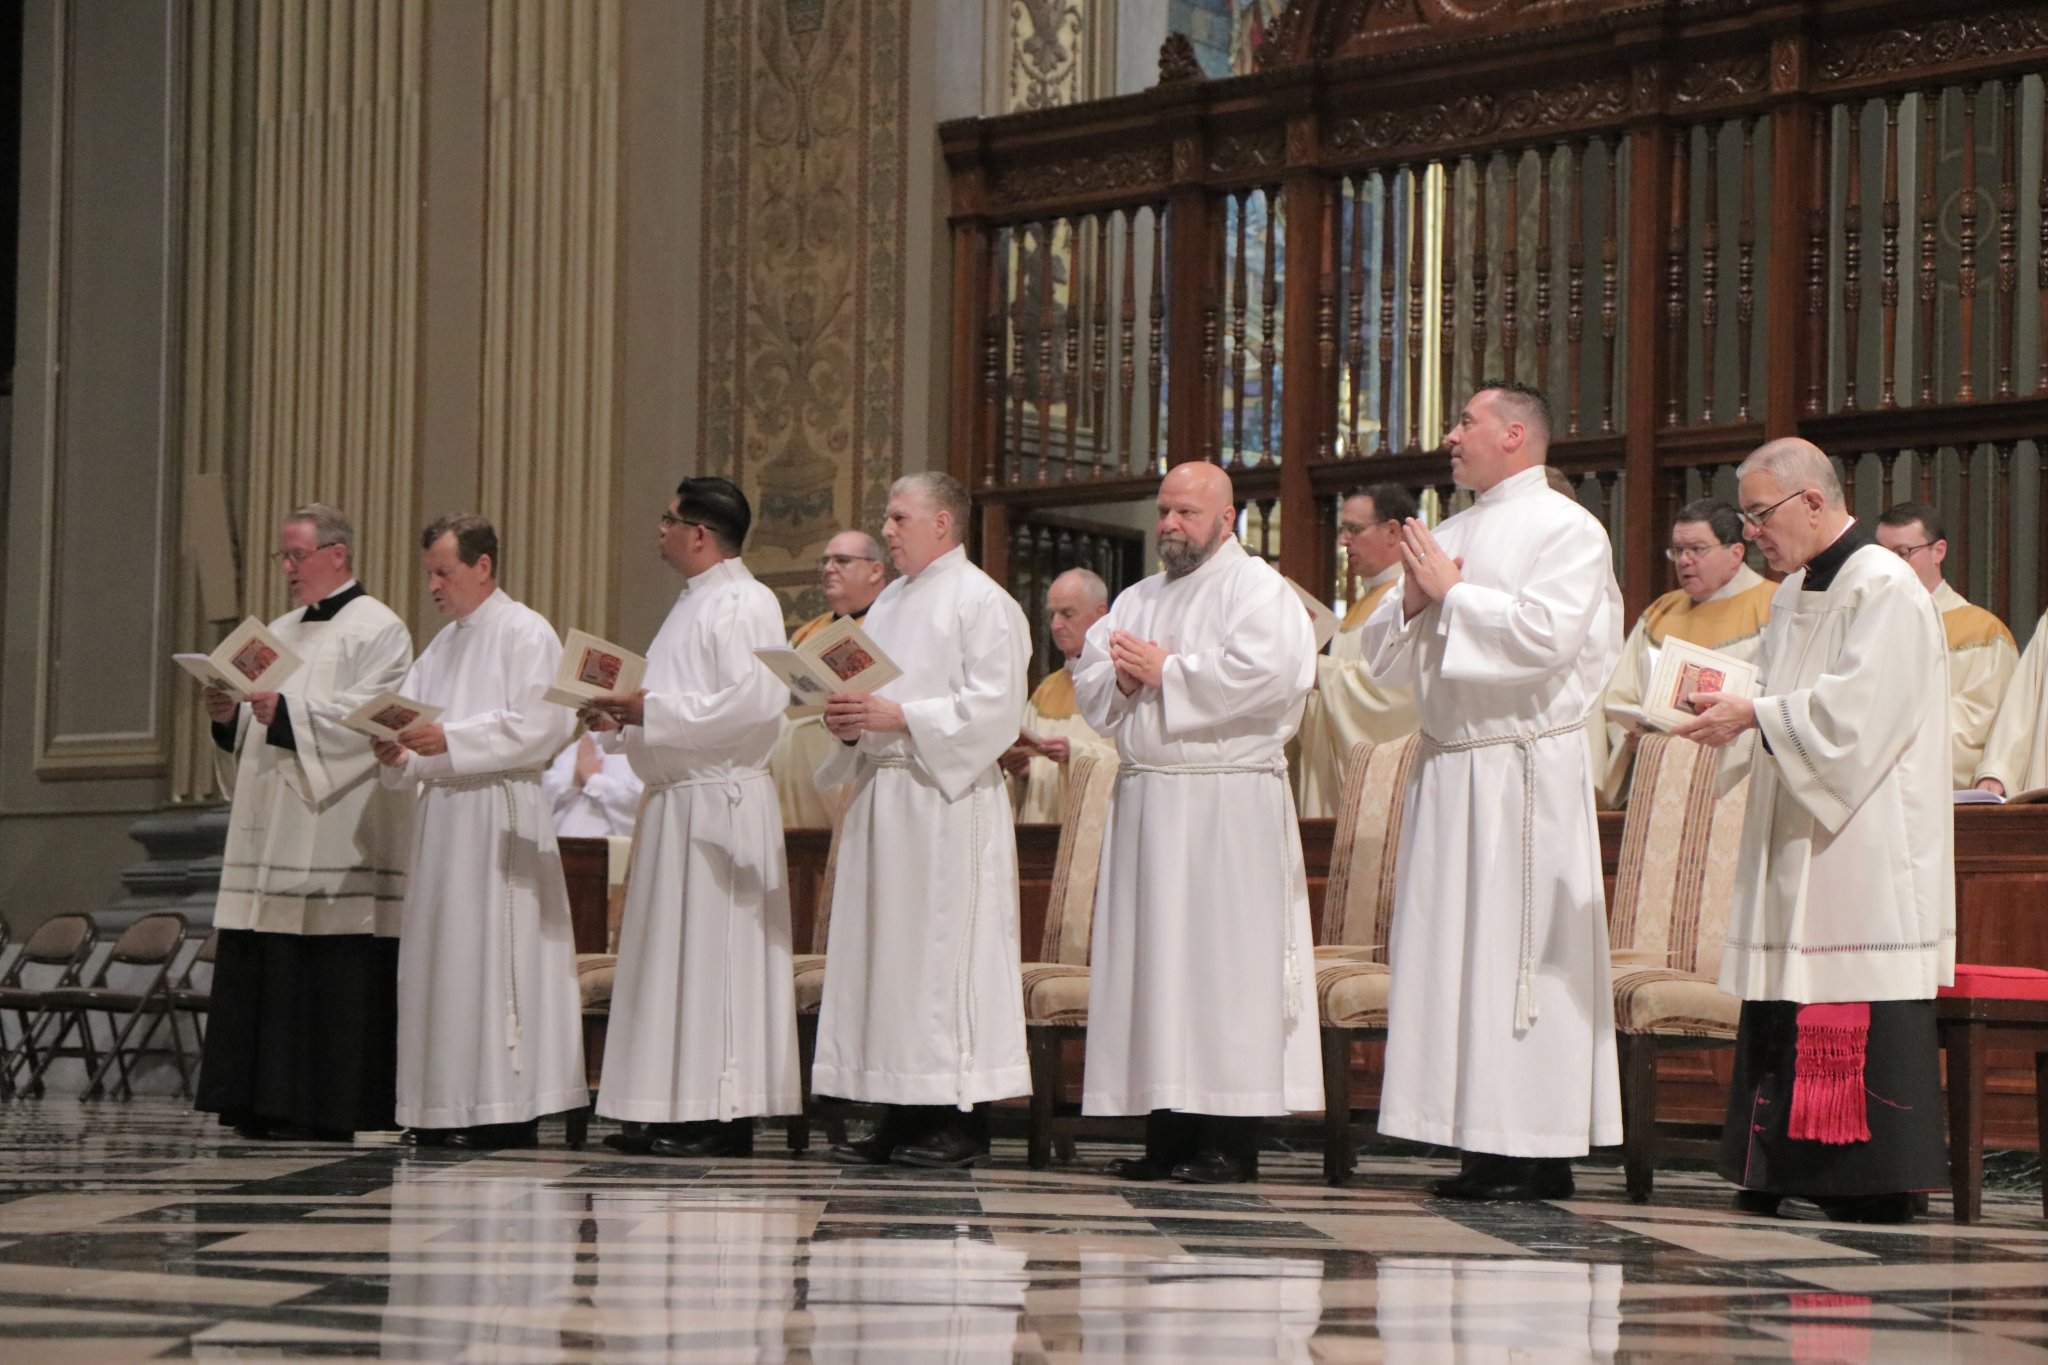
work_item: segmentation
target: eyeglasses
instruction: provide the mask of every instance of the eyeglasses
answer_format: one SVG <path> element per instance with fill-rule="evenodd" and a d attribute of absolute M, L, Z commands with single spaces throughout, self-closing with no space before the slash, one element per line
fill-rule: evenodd
<path fill-rule="evenodd" d="M 1357 523 L 1345 521 L 1340 521 L 1339 528 L 1340 535 L 1351 536 L 1361 534 L 1381 524 L 1386 524 L 1395 519 L 1391 518 L 1381 518 L 1369 523 Z"/>
<path fill-rule="evenodd" d="M 1688 557 L 1697 558 L 1704 557 L 1719 549 L 1730 548 L 1727 542 L 1718 542 L 1707 546 L 1688 545 L 1667 547 L 1663 552 L 1667 560 L 1675 564 Z"/>
<path fill-rule="evenodd" d="M 880 562 L 874 557 L 861 555 L 829 554 L 820 557 L 817 562 L 820 572 L 830 569 L 846 570 L 854 564 L 864 562 Z"/>
<path fill-rule="evenodd" d="M 1897 555 L 1902 559 L 1910 561 L 1913 555 L 1921 551 L 1930 549 L 1936 542 L 1926 542 L 1918 544 L 1892 547 Z"/>
<path fill-rule="evenodd" d="M 308 550 L 282 550 L 271 552 L 267 557 L 274 563 L 281 566 L 288 564 L 297 568 L 313 555 L 324 549 L 334 547 L 342 542 L 327 542 Z"/>
<path fill-rule="evenodd" d="M 1739 514 L 1746 525 L 1753 531 L 1760 531 L 1771 515 L 1780 507 L 1812 490 L 1800 489 L 1757 512 L 1742 510 Z"/>
<path fill-rule="evenodd" d="M 705 525 L 703 522 L 689 519 L 665 511 L 660 514 L 660 523 L 664 529 L 680 526 L 689 526 L 701 528 Z"/>

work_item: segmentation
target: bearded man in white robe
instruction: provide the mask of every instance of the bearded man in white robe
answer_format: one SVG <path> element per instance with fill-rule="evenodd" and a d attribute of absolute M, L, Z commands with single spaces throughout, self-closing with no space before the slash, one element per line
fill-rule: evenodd
<path fill-rule="evenodd" d="M 1030 695 L 1018 739 L 999 761 L 1009 780 L 1018 823 L 1060 823 L 1064 816 L 1068 768 L 1075 746 L 1104 745 L 1103 740 L 1080 713 L 1076 699 L 1072 668 L 1081 653 L 1087 630 L 1109 610 L 1107 586 L 1089 569 L 1076 567 L 1059 574 L 1047 588 L 1045 606 L 1048 631 L 1063 660 L 1062 667 L 1047 675 Z"/>
<path fill-rule="evenodd" d="M 864 628 L 903 673 L 872 694 L 832 694 L 825 723 L 840 745 L 818 774 L 820 786 L 853 779 L 854 795 L 842 829 L 812 1081 L 815 1092 L 890 1106 L 874 1135 L 832 1149 L 841 1163 L 966 1167 L 987 1160 L 986 1102 L 1030 1093 L 1022 998 L 1015 840 L 1010 803 L 996 761 L 1018 734 L 1025 696 L 1029 632 L 1016 600 L 967 559 L 961 540 L 972 505 L 964 487 L 944 473 L 928 472 L 899 479 L 889 494 L 883 536 L 900 576 L 874 602 Z"/>
<path fill-rule="evenodd" d="M 410 1143 L 478 1148 L 534 1146 L 539 1117 L 587 1105 L 571 922 L 559 851 L 538 777 L 575 729 L 575 712 L 542 700 L 562 653 L 560 640 L 543 616 L 507 596 L 497 585 L 498 538 L 490 523 L 477 515 L 439 518 L 422 534 L 423 564 L 435 605 L 451 619 L 416 661 L 400 689 L 408 698 L 442 708 L 440 719 L 373 744 L 386 785 L 418 794 L 401 941 L 396 1114 Z"/>
<path fill-rule="evenodd" d="M 275 554 L 298 607 L 271 622 L 269 627 L 306 662 L 277 689 L 242 701 L 209 687 L 203 695 L 232 808 L 214 924 L 219 937 L 196 1105 L 251 1139 L 348 1141 L 356 1131 L 392 1128 L 400 923 L 410 822 L 409 802 L 377 781 L 369 739 L 341 724 L 342 716 L 399 682 L 412 662 L 411 634 L 402 620 L 356 581 L 352 566 L 352 528 L 336 508 L 311 503 L 284 520 Z"/>
<path fill-rule="evenodd" d="M 838 742 L 825 730 L 822 708 L 792 705 L 787 712 L 768 766 L 778 794 L 785 828 L 832 828 L 838 824 L 852 795 L 846 785 L 821 790 L 815 776 Z M 843 618 L 859 624 L 887 581 L 883 549 L 866 531 L 844 530 L 831 537 L 819 559 L 819 582 L 828 609 L 807 621 L 789 636 L 790 647 L 800 646 L 813 635 Z"/>
<path fill-rule="evenodd" d="M 1315 672 L 1314 631 L 1286 579 L 1237 544 L 1232 483 L 1220 466 L 1197 462 L 1178 465 L 1165 476 L 1158 495 L 1160 573 L 1134 586 L 1090 629 L 1076 675 L 1076 693 L 1088 722 L 1115 741 L 1122 762 L 1095 901 L 1083 1113 L 1147 1116 L 1145 1154 L 1111 1161 L 1109 1173 L 1131 1180 L 1232 1183 L 1256 1179 L 1260 1116 L 1320 1109 L 1323 1099 L 1311 923 L 1300 840 L 1284 754 Z"/>
<path fill-rule="evenodd" d="M 1901 557 L 1932 596 L 1947 642 L 1954 789 L 1961 790 L 1974 786 L 2001 703 L 2018 664 L 2018 649 L 2011 631 L 1995 613 L 1970 602 L 1945 579 L 1943 569 L 1949 547 L 1941 515 L 1930 503 L 1907 500 L 1884 510 L 1871 528 L 1878 544 Z"/>
<path fill-rule="evenodd" d="M 647 791 L 628 884 L 597 1113 L 641 1126 L 605 1140 L 616 1149 L 692 1158 L 752 1155 L 754 1116 L 797 1113 L 801 1105 L 785 851 L 778 801 L 766 767 L 789 696 L 753 651 L 782 646 L 781 604 L 739 558 L 752 513 L 741 490 L 721 477 L 685 478 L 661 519 L 660 557 L 688 581 L 650 647 L 643 690 L 595 698 L 583 711 L 586 723 L 601 731 L 624 727 L 624 747 Z"/>
<path fill-rule="evenodd" d="M 1850 517 L 1836 473 L 1823 451 L 1788 437 L 1759 447 L 1737 469 L 1746 531 L 1785 578 L 1777 590 L 1759 661 L 1761 695 L 1754 700 L 1703 692 L 1691 700 L 1700 715 L 1675 731 L 1710 746 L 1754 744 L 1737 877 L 1720 974 L 1721 989 L 1743 1000 L 1719 1164 L 1746 1212 L 1775 1213 L 1786 1196 L 1812 1200 L 1836 1221 L 1902 1222 L 1913 1216 L 1913 1193 L 1948 1186 L 1934 996 L 1954 976 L 1955 926 L 1948 649 L 1934 600 L 1911 568 Z"/>
<path fill-rule="evenodd" d="M 1544 473 L 1551 418 L 1542 394 L 1521 384 L 1486 382 L 1445 437 L 1455 481 L 1479 496 L 1432 532 L 1416 519 L 1404 528 L 1402 591 L 1383 600 L 1366 626 L 1366 655 L 1389 681 L 1416 687 L 1424 740 L 1407 790 L 1390 945 L 1390 1018 L 1379 1126 L 1382 1133 L 1462 1149 L 1462 1171 L 1435 1187 L 1443 1198 L 1528 1201 L 1568 1196 L 1573 1187 L 1569 1158 L 1622 1139 L 1603 877 L 1585 726 L 1620 652 L 1622 607 L 1606 531 L 1578 502 L 1551 489 Z"/>
<path fill-rule="evenodd" d="M 1338 542 L 1344 554 L 1348 574 L 1362 580 L 1363 593 L 1351 605 L 1325 655 L 1318 658 L 1316 684 L 1305 705 L 1299 736 L 1298 806 L 1302 818 L 1333 818 L 1342 801 L 1345 760 L 1357 742 L 1392 743 L 1417 730 L 1419 721 L 1411 690 L 1385 685 L 1362 656 L 1363 625 L 1401 576 L 1402 527 L 1418 510 L 1415 497 L 1399 485 L 1384 482 L 1349 494 L 1341 502 Z"/>

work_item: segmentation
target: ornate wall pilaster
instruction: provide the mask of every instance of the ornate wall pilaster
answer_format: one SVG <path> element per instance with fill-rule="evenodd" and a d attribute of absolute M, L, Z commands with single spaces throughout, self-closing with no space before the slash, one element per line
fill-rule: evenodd
<path fill-rule="evenodd" d="M 698 468 L 739 482 L 755 508 L 749 562 L 798 612 L 816 609 L 814 557 L 833 533 L 846 525 L 878 530 L 887 488 L 902 466 L 904 321 L 909 0 L 708 0 L 704 122 L 705 174 Z"/>

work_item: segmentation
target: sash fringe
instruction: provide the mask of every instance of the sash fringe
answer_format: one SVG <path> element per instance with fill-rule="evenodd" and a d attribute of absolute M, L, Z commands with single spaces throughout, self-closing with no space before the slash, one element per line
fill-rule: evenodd
<path fill-rule="evenodd" d="M 1804 1005 L 1797 1012 L 1798 1039 L 1787 1138 L 1839 1145 L 1870 1140 L 1864 1080 L 1870 1017 L 1868 1003 Z"/>

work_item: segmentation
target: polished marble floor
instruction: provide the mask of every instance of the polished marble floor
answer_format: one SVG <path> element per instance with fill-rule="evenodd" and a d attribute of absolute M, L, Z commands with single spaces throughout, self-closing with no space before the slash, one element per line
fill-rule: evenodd
<path fill-rule="evenodd" d="M 496 1155 L 409 1152 L 383 1137 L 347 1147 L 243 1143 L 167 1099 L 89 1106 L 66 1100 L 0 1105 L 0 1362 L 361 1358 L 519 1362 L 1486 1361 L 2048 1361 L 2048 1231 L 2036 1195 L 1990 1194 L 1982 1226 L 1953 1228 L 1941 1196 L 1927 1221 L 1884 1229 L 1733 1215 L 1723 1185 L 1706 1175 L 1664 1174 L 1652 1206 L 1629 1205 L 1614 1168 L 1581 1167 L 1578 1199 L 1527 1207 L 1462 1206 L 1430 1199 L 1425 1186 L 1448 1165 L 1420 1157 L 1367 1157 L 1351 1189 L 1326 1189 L 1312 1156 L 1268 1156 L 1262 1184 L 1236 1188 L 1132 1186 L 1087 1173 L 1109 1150 L 1084 1148 L 1074 1171 L 1030 1172 L 1017 1145 L 999 1144 L 997 1165 L 971 1173 L 852 1170 L 783 1155 L 691 1164 L 561 1148 Z"/>

